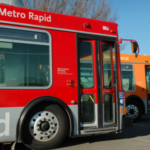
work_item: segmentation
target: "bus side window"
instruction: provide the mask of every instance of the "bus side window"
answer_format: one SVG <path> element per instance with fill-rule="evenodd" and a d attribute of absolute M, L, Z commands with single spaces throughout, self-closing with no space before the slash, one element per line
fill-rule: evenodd
<path fill-rule="evenodd" d="M 23 30 L 19 29 L 3 28 L 0 27 L 0 36 L 3 40 L 3 42 L 0 41 L 0 87 L 12 88 L 20 88 L 20 87 L 24 88 L 44 87 L 44 88 L 49 86 L 51 82 L 50 79 L 50 55 L 49 38 L 47 33 L 45 33 L 34 31 Z"/>
<path fill-rule="evenodd" d="M 135 89 L 135 83 L 134 80 L 135 82 L 134 76 L 134 72 L 133 65 L 129 64 L 130 65 L 126 64 L 121 64 L 121 69 L 122 77 L 123 91 L 134 91 Z"/>

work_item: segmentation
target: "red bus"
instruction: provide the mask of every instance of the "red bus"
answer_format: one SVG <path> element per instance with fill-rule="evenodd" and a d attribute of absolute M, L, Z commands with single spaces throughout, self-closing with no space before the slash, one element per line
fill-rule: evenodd
<path fill-rule="evenodd" d="M 132 117 L 126 117 L 126 109 L 124 96 L 122 90 L 121 78 L 120 57 L 118 43 L 122 43 L 118 39 L 118 32 L 116 23 L 107 22 L 84 18 L 70 16 L 47 12 L 38 11 L 34 10 L 11 6 L 0 4 L 0 89 L 1 93 L 0 106 L 0 143 L 16 142 L 23 143 L 28 147 L 32 149 L 50 149 L 59 145 L 67 135 L 71 137 L 85 136 L 97 134 L 102 134 L 112 132 L 120 132 L 123 127 L 128 127 L 132 126 Z M 137 43 L 132 40 L 133 50 L 136 54 Z M 105 59 L 105 53 L 109 54 L 109 60 Z"/>

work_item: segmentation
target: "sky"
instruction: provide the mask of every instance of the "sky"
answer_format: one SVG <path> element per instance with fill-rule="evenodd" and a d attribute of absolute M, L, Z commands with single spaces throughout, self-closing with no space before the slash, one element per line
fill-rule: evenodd
<path fill-rule="evenodd" d="M 114 8 L 117 7 L 115 8 L 119 7 L 118 14 L 118 20 L 115 22 L 118 24 L 118 28 L 119 38 L 128 39 L 133 39 L 137 41 L 138 41 L 140 49 L 140 55 L 150 55 L 150 0 L 113 0 L 114 2 Z M 130 43 L 128 43 L 124 50 L 121 51 L 121 53 L 128 54 L 132 54 L 131 49 Z"/>

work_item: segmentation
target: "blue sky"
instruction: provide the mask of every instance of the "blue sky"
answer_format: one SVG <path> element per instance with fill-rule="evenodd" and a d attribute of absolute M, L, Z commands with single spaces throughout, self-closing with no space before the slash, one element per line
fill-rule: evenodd
<path fill-rule="evenodd" d="M 119 38 L 123 38 L 134 39 L 138 41 L 140 49 L 140 55 L 145 55 L 143 54 L 150 55 L 150 0 L 112 0 L 115 2 L 114 7 L 119 7 L 118 14 L 118 20 L 116 21 L 118 25 L 119 34 Z M 130 54 L 132 53 L 130 43 L 129 43 L 121 53 Z"/>

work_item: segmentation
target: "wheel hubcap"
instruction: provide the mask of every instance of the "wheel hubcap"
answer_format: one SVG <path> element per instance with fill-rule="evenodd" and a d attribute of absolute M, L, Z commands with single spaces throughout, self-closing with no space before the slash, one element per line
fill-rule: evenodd
<path fill-rule="evenodd" d="M 45 132 L 49 130 L 50 127 L 49 122 L 45 121 L 40 124 L 40 129 Z"/>
<path fill-rule="evenodd" d="M 47 141 L 53 138 L 57 133 L 59 126 L 58 121 L 56 117 L 53 113 L 46 111 L 43 111 L 36 113 L 31 119 L 29 123 L 29 127 L 31 135 L 35 138 L 33 139 L 35 139 L 39 141 Z"/>
<path fill-rule="evenodd" d="M 132 104 L 130 105 L 128 105 L 127 108 L 127 116 L 129 116 L 133 117 L 133 119 L 137 118 L 139 114 L 139 112 L 138 107 Z"/>
<path fill-rule="evenodd" d="M 130 114 L 134 114 L 134 110 L 132 108 L 130 111 Z"/>

